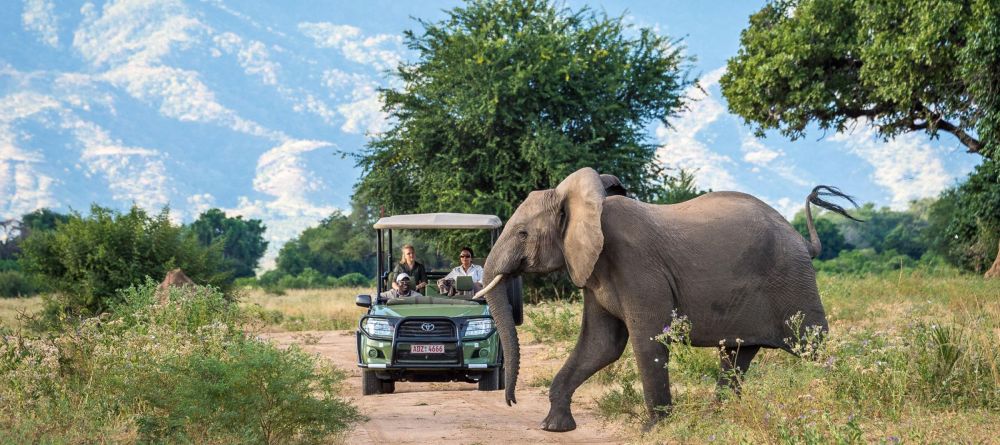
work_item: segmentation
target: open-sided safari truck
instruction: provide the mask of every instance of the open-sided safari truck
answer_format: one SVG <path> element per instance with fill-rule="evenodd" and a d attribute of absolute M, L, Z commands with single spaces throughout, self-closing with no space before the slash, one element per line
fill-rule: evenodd
<path fill-rule="evenodd" d="M 360 319 L 357 333 L 358 366 L 363 369 L 363 395 L 393 393 L 396 381 L 435 382 L 459 381 L 478 384 L 479 391 L 504 389 L 503 358 L 498 336 L 490 316 L 490 309 L 484 300 L 473 298 L 472 292 L 450 297 L 438 294 L 436 281 L 447 275 L 451 270 L 427 270 L 428 284 L 423 297 L 410 297 L 381 301 L 376 297 L 390 288 L 389 275 L 396 263 L 393 253 L 399 251 L 393 244 L 393 230 L 488 230 L 491 246 L 500 233 L 501 221 L 497 216 L 472 214 L 436 213 L 391 216 L 379 219 L 374 226 L 377 233 L 377 286 L 375 295 L 358 295 L 356 304 L 369 309 Z M 519 277 L 508 285 L 508 302 L 512 307 L 516 324 L 520 324 L 523 318 L 522 288 Z M 459 291 L 472 290 L 471 279 L 455 280 Z"/>

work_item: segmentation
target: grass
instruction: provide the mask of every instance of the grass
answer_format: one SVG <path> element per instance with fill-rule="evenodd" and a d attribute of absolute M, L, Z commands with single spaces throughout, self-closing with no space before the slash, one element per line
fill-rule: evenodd
<path fill-rule="evenodd" d="M 0 336 L 0 443 L 267 443 L 327 443 L 344 440 L 352 425 L 362 419 L 355 408 L 340 395 L 347 374 L 297 347 L 280 348 L 243 330 L 253 324 L 255 315 L 232 304 L 215 288 L 172 288 L 163 303 L 152 280 L 124 291 L 112 312 L 85 319 L 67 319 L 52 330 L 16 334 L 3 327 Z"/>
<path fill-rule="evenodd" d="M 260 312 L 261 317 L 267 324 L 263 329 L 271 332 L 317 330 L 339 330 L 355 328 L 360 316 L 366 310 L 355 305 L 355 297 L 359 294 L 372 293 L 370 288 L 337 288 L 335 289 L 289 289 L 282 295 L 268 294 L 261 290 L 248 290 L 240 298 L 241 306 L 249 310 Z"/>
<path fill-rule="evenodd" d="M 31 314 L 39 311 L 42 307 L 42 297 L 38 296 L 24 298 L 4 298 L 0 299 L 0 326 L 5 327 L 15 331 L 22 327 L 21 314 Z"/>
<path fill-rule="evenodd" d="M 717 398 L 715 384 L 718 374 L 718 357 L 712 348 L 685 348 L 683 344 L 672 343 L 671 386 L 674 402 L 671 416 L 650 432 L 631 440 L 648 443 L 989 443 L 1000 434 L 1000 280 L 987 281 L 976 275 L 930 275 L 913 270 L 876 276 L 819 275 L 818 283 L 832 329 L 823 342 L 806 342 L 813 360 L 802 359 L 774 349 L 760 352 L 746 376 L 742 396 Z M 639 424 L 645 419 L 641 387 L 632 356 L 627 352 L 619 361 L 594 375 L 579 392 L 596 395 L 592 403 L 606 419 Z M 537 341 L 552 345 L 554 351 L 568 351 L 579 331 L 580 302 L 529 306 L 525 330 Z"/>

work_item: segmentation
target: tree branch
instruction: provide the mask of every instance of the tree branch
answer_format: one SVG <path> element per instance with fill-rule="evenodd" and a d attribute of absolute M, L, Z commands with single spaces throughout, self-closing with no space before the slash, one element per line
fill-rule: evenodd
<path fill-rule="evenodd" d="M 974 138 L 959 127 L 945 120 L 937 120 L 935 123 L 936 128 L 951 133 L 957 137 L 961 143 L 968 148 L 967 152 L 979 154 L 983 146 L 982 142 L 975 138 Z"/>

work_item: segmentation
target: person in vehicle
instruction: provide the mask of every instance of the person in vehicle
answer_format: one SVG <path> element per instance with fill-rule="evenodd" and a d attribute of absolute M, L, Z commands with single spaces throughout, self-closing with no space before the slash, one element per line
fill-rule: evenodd
<path fill-rule="evenodd" d="M 483 288 L 482 280 L 484 271 L 482 267 L 472 263 L 474 257 L 474 253 L 470 247 L 463 247 L 460 252 L 459 258 L 460 262 L 460 266 L 456 267 L 447 275 L 443 279 L 439 280 L 439 292 L 446 295 L 452 295 L 456 294 L 455 285 L 456 278 L 460 276 L 468 276 L 472 278 L 474 288 L 471 293 L 477 292 Z"/>
<path fill-rule="evenodd" d="M 410 288 L 411 280 L 409 275 L 406 272 L 397 274 L 394 283 L 397 287 L 383 292 L 379 295 L 381 301 L 386 301 L 398 298 L 402 298 L 422 296 L 420 293 Z"/>
<path fill-rule="evenodd" d="M 393 277 L 396 277 L 404 273 L 408 275 L 413 283 L 415 290 L 420 291 L 424 289 L 428 282 L 424 266 L 416 260 L 415 251 L 414 247 L 409 244 L 402 245 L 402 257 L 400 261 L 393 270 Z M 393 278 L 392 285 L 393 289 L 398 289 L 398 281 Z"/>

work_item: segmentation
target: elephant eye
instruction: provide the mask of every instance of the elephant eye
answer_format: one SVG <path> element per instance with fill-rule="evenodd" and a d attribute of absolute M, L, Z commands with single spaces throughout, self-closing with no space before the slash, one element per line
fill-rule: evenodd
<path fill-rule="evenodd" d="M 522 240 L 526 240 L 528 237 L 528 232 L 524 230 L 519 230 L 517 233 L 519 238 Z"/>

